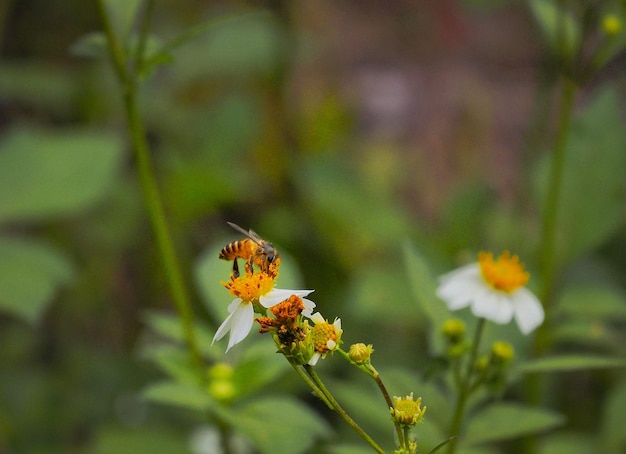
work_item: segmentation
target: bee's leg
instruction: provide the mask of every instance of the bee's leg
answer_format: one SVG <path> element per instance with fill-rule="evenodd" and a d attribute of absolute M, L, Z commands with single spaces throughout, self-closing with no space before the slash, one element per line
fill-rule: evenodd
<path fill-rule="evenodd" d="M 233 262 L 233 276 L 237 279 L 240 275 L 238 266 L 238 262 L 236 258 L 235 258 Z"/>
<path fill-rule="evenodd" d="M 254 271 L 253 268 L 253 257 L 251 257 L 246 264 L 246 271 L 251 275 L 252 275 Z"/>

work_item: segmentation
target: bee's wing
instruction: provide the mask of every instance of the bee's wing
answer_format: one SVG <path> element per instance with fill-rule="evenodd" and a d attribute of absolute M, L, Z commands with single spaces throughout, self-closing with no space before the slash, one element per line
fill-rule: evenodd
<path fill-rule="evenodd" d="M 234 223 L 230 222 L 227 222 L 229 226 L 243 234 L 247 237 L 249 238 L 256 243 L 259 244 L 264 241 L 252 230 L 247 231 L 238 225 Z"/>

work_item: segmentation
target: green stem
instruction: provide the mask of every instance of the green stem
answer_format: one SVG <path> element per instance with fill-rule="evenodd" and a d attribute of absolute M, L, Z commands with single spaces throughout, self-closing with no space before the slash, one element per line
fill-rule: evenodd
<path fill-rule="evenodd" d="M 290 362 L 290 364 L 294 369 L 301 377 L 305 382 L 322 401 L 327 405 L 329 409 L 334 410 L 332 403 L 328 400 L 326 396 L 322 391 L 306 372 L 301 368 L 303 367 L 294 364 Z"/>
<path fill-rule="evenodd" d="M 232 444 L 232 426 L 220 419 L 217 419 L 216 424 L 218 428 L 221 442 L 220 445 L 222 454 L 233 454 L 234 452 Z"/>
<path fill-rule="evenodd" d="M 113 67 L 122 88 L 124 107 L 127 119 L 129 132 L 137 164 L 137 168 L 142 189 L 144 199 L 159 252 L 170 292 L 181 320 L 183 331 L 192 360 L 198 369 L 200 375 L 202 372 L 202 359 L 197 344 L 193 324 L 193 313 L 180 265 L 175 252 L 160 193 L 154 172 L 147 140 L 139 110 L 137 96 L 138 87 L 137 76 L 127 65 L 127 58 L 120 42 L 116 36 L 103 0 L 98 0 L 97 5 L 110 50 Z M 149 32 L 144 26 L 143 33 Z"/>
<path fill-rule="evenodd" d="M 394 406 L 393 402 L 377 370 L 370 364 L 357 364 L 350 358 L 349 354 L 340 348 L 336 351 L 341 354 L 347 361 L 356 366 L 363 371 L 375 381 L 384 398 L 386 403 L 389 408 L 393 408 Z M 393 420 L 396 432 L 400 446 L 405 446 L 407 438 L 405 437 L 399 422 L 394 419 Z"/>
<path fill-rule="evenodd" d="M 313 366 L 305 365 L 304 367 L 307 373 L 327 399 L 331 403 L 333 410 L 337 412 L 344 421 L 379 454 L 385 454 L 385 451 L 360 427 L 347 413 L 334 398 L 315 371 Z"/>
<path fill-rule="evenodd" d="M 563 84 L 560 108 L 560 118 L 553 153 L 549 181 L 549 185 L 544 208 L 542 224 L 542 233 L 540 253 L 540 264 L 543 287 L 540 296 L 546 310 L 546 321 L 548 321 L 548 312 L 551 308 L 552 304 L 556 265 L 556 236 L 558 227 L 559 203 L 561 195 L 563 172 L 566 156 L 567 142 L 576 90 L 576 85 L 572 80 L 566 79 Z M 544 322 L 543 327 L 548 325 Z"/>
<path fill-rule="evenodd" d="M 549 346 L 554 298 L 555 279 L 557 268 L 557 240 L 559 208 L 559 203 L 561 196 L 563 172 L 566 160 L 566 153 L 572 113 L 577 89 L 577 85 L 570 78 L 563 81 L 560 104 L 558 128 L 553 150 L 549 180 L 549 185 L 544 208 L 539 262 L 542 281 L 542 285 L 539 296 L 544 306 L 545 314 L 545 322 L 537 329 L 532 350 L 533 357 L 539 357 L 544 356 Z M 532 374 L 527 377 L 526 390 L 529 403 L 539 405 L 543 399 L 544 379 L 541 374 Z M 524 452 L 536 452 L 536 437 L 529 437 L 524 440 Z"/>
<path fill-rule="evenodd" d="M 452 454 L 455 452 L 459 438 L 458 436 L 462 426 L 467 401 L 471 393 L 471 384 L 476 360 L 485 324 L 485 319 L 479 317 L 474 337 L 469 359 L 467 365 L 466 372 L 464 378 L 460 384 L 457 397 L 457 401 L 454 414 L 449 432 L 450 441 L 448 445 L 448 454 Z"/>
<path fill-rule="evenodd" d="M 154 15 L 155 1 L 153 0 L 147 0 L 144 9 L 143 17 L 141 23 L 137 46 L 135 56 L 135 64 L 134 68 L 136 76 L 140 74 L 142 70 L 144 61 L 148 38 L 152 24 L 152 20 Z"/>

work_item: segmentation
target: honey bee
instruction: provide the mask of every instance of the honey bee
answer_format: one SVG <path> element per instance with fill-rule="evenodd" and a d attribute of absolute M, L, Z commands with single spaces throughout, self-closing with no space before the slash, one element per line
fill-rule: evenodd
<path fill-rule="evenodd" d="M 248 261 L 246 267 L 252 272 L 252 264 L 258 265 L 263 272 L 268 272 L 270 265 L 280 258 L 278 253 L 272 244 L 262 239 L 252 230 L 247 231 L 238 225 L 231 222 L 226 222 L 233 228 L 246 236 L 247 238 L 231 242 L 220 251 L 219 258 L 226 260 L 233 260 L 233 274 L 235 278 L 240 276 L 237 259 L 240 258 Z"/>

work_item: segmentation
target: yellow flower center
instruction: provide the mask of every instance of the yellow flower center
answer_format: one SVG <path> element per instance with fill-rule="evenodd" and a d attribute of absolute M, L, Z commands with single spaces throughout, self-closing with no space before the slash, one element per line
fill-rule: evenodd
<path fill-rule="evenodd" d="M 240 298 L 244 301 L 258 301 L 260 297 L 268 293 L 272 290 L 274 283 L 274 278 L 262 272 L 255 273 L 246 273 L 242 276 L 235 278 L 231 275 L 231 281 L 222 283 L 229 291 L 234 296 Z"/>
<path fill-rule="evenodd" d="M 479 263 L 483 279 L 494 289 L 505 292 L 510 293 L 525 285 L 528 281 L 530 276 L 528 272 L 525 272 L 523 264 L 519 262 L 519 258 L 515 255 L 511 256 L 508 251 L 504 251 L 495 261 L 491 252 L 479 252 Z"/>
<path fill-rule="evenodd" d="M 329 351 L 328 342 L 331 341 L 336 342 L 338 338 L 334 325 L 325 322 L 315 324 L 312 329 L 312 337 L 315 351 L 322 353 Z"/>
<path fill-rule="evenodd" d="M 394 396 L 394 407 L 390 408 L 391 416 L 404 426 L 409 427 L 421 422 L 427 407 L 421 407 L 421 396 L 414 400 L 413 393 L 412 393 L 403 398 Z"/>

